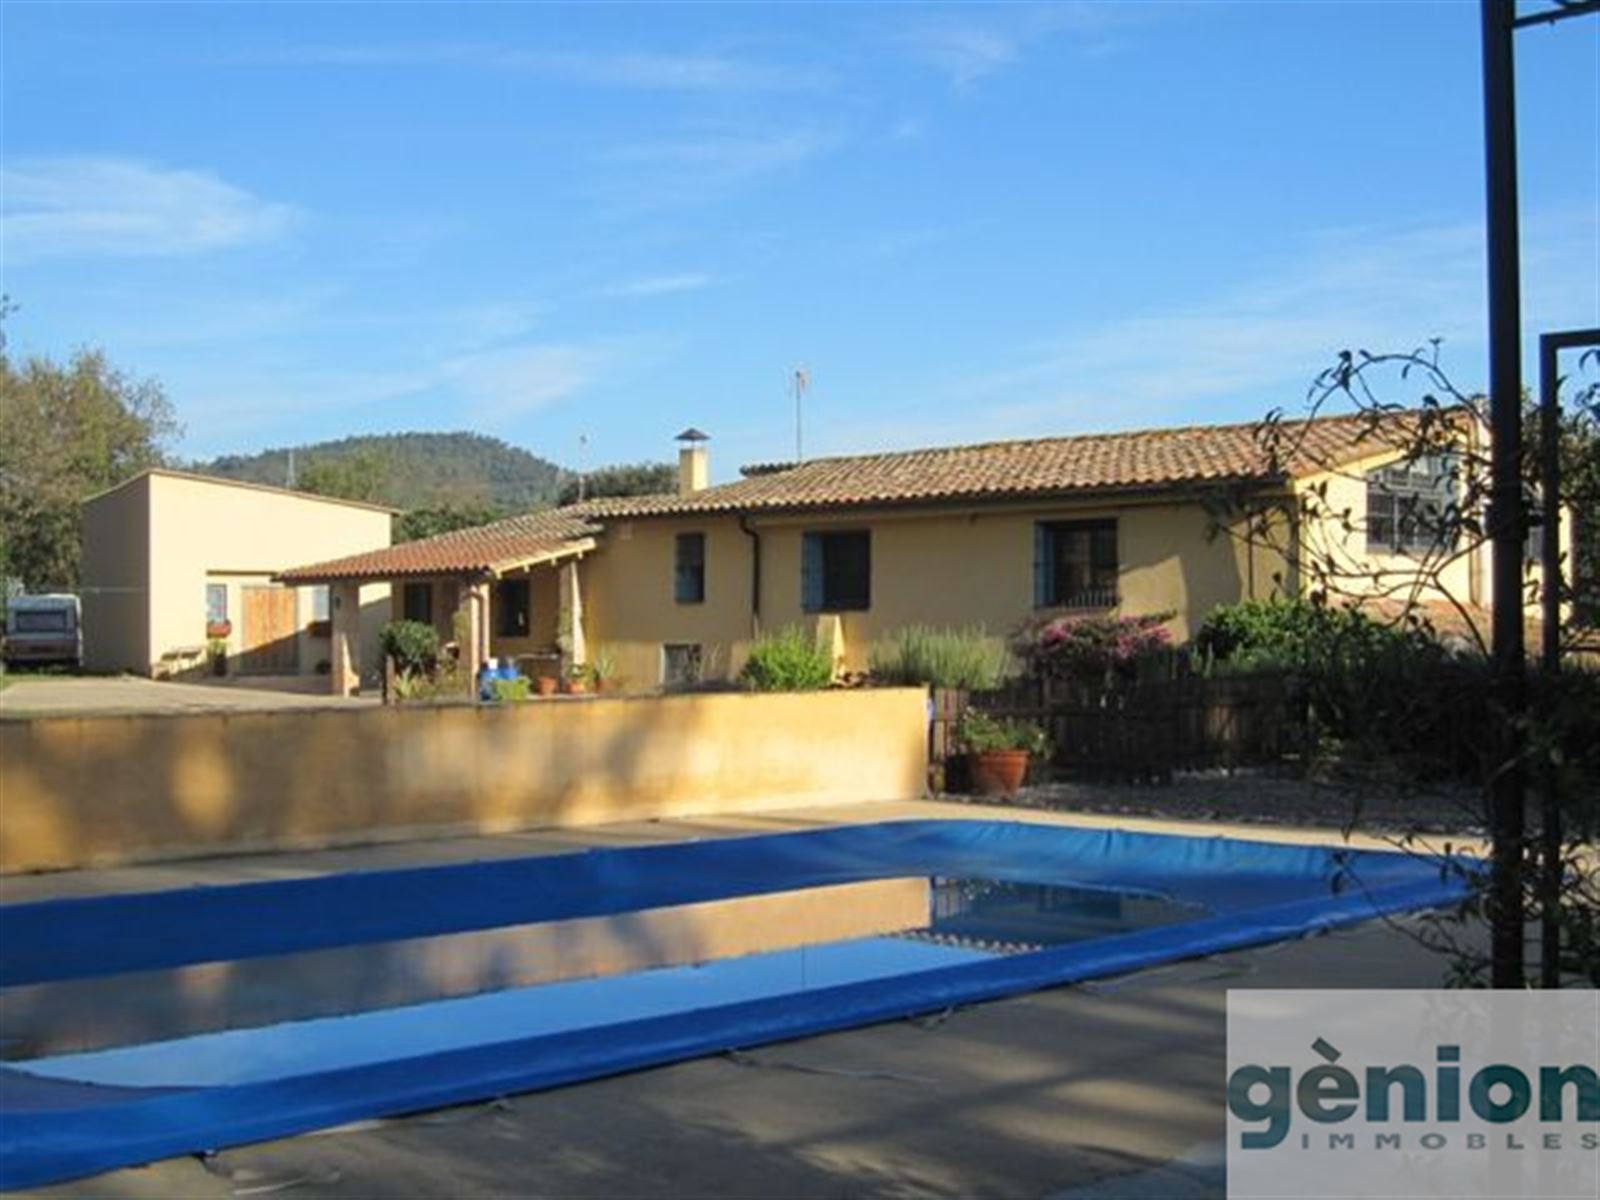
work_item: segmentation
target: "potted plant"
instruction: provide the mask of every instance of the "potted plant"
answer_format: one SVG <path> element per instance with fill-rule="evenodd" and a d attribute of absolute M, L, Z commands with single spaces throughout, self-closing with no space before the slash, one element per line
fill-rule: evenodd
<path fill-rule="evenodd" d="M 592 654 L 588 665 L 588 675 L 596 692 L 605 692 L 615 685 L 617 681 L 615 657 L 607 646 L 596 646 Z"/>
<path fill-rule="evenodd" d="M 208 649 L 213 675 L 217 677 L 225 677 L 227 673 L 227 654 L 228 646 L 226 641 L 219 637 L 214 637 L 208 643 Z"/>
<path fill-rule="evenodd" d="M 567 687 L 567 693 L 573 695 L 582 695 L 588 692 L 593 681 L 593 668 L 588 664 L 575 664 L 568 670 Z"/>
<path fill-rule="evenodd" d="M 1045 734 L 1038 725 L 1025 720 L 997 718 L 975 708 L 970 708 L 961 716 L 957 729 L 958 740 L 967 753 L 972 786 L 979 795 L 1013 795 L 1023 784 L 1031 757 L 1046 754 L 1048 744 Z"/>
<path fill-rule="evenodd" d="M 542 674 L 535 677 L 534 683 L 537 694 L 542 697 L 547 697 L 555 695 L 559 688 L 559 678 L 553 675 Z"/>

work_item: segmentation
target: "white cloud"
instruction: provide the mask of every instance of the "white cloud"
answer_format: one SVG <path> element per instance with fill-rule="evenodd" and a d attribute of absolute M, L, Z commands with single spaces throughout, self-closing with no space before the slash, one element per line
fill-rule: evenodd
<path fill-rule="evenodd" d="M 904 45 L 923 61 L 947 74 L 957 87 L 964 87 L 1014 61 L 1020 50 L 1019 39 L 1013 35 L 969 24 L 941 22 L 909 32 L 902 40 Z"/>
<path fill-rule="evenodd" d="M 968 6 L 957 14 L 918 19 L 892 38 L 912 58 L 946 75 L 954 86 L 964 89 L 1020 60 L 1032 45 L 1060 34 L 1074 34 L 1084 40 L 1084 49 L 1094 53 L 1105 53 L 1107 32 L 1151 17 L 1153 5 L 1114 4 L 1101 0 L 1058 0 L 1053 4 Z"/>
<path fill-rule="evenodd" d="M 1270 408 L 1298 409 L 1316 372 L 1332 364 L 1340 350 L 1405 351 L 1442 337 L 1442 363 L 1458 388 L 1469 392 L 1482 387 L 1485 319 L 1483 231 L 1475 221 L 1396 229 L 1346 229 L 1322 233 L 1290 261 L 1185 304 L 1103 320 L 1017 350 L 1010 362 L 926 389 L 932 403 L 886 412 L 832 433 L 838 449 L 970 441 L 1260 417 Z M 1525 220 L 1526 264 L 1551 264 L 1525 282 L 1525 317 L 1529 330 L 1591 323 L 1599 279 L 1570 269 L 1570 263 L 1596 260 L 1598 234 L 1591 214 L 1543 214 Z M 1391 400 L 1416 401 L 1419 385 L 1396 383 Z"/>
<path fill-rule="evenodd" d="M 770 172 L 812 159 L 832 149 L 839 139 L 814 129 L 766 132 L 720 131 L 616 146 L 599 154 L 600 161 L 613 164 L 664 167 L 695 172 L 705 176 L 730 181 Z"/>
<path fill-rule="evenodd" d="M 716 127 L 658 139 L 622 144 L 597 152 L 595 162 L 607 175 L 597 191 L 613 217 L 666 206 L 699 204 L 719 197 L 727 192 L 797 168 L 833 151 L 842 142 L 838 135 L 819 129 L 756 130 Z"/>
<path fill-rule="evenodd" d="M 464 400 L 474 421 L 489 425 L 499 424 L 568 398 L 592 385 L 605 367 L 609 356 L 598 347 L 558 344 L 505 347 L 462 356 L 442 363 L 435 373 L 436 381 L 454 391 Z"/>
<path fill-rule="evenodd" d="M 643 298 L 699 290 L 715 285 L 719 280 L 714 276 L 703 273 L 685 273 L 669 275 L 645 276 L 619 282 L 599 289 L 602 295 L 625 298 Z"/>
<path fill-rule="evenodd" d="M 207 172 L 115 158 L 57 157 L 13 160 L 0 169 L 0 193 L 4 199 L 1 241 L 7 261 L 14 263 L 59 257 L 108 255 L 153 256 L 193 254 L 271 240 L 284 234 L 298 218 L 292 206 L 263 200 Z"/>
<path fill-rule="evenodd" d="M 249 61 L 302 66 L 370 67 L 436 66 L 518 73 L 562 83 L 630 89 L 685 91 L 762 91 L 807 90 L 828 86 L 829 76 L 818 69 L 778 63 L 760 62 L 714 53 L 666 53 L 642 51 L 592 52 L 542 50 L 469 43 L 427 45 L 419 44 L 306 46 L 250 57 Z"/>

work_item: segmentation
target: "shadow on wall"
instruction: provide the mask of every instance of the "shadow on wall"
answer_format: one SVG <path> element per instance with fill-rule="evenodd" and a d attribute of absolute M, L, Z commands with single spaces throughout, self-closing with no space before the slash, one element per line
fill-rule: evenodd
<path fill-rule="evenodd" d="M 926 712 L 920 688 L 779 694 L 723 694 L 579 699 L 506 706 L 462 705 L 44 719 L 0 724 L 6 819 L 0 826 L 0 871 L 16 871 L 426 836 L 919 797 L 925 776 Z"/>

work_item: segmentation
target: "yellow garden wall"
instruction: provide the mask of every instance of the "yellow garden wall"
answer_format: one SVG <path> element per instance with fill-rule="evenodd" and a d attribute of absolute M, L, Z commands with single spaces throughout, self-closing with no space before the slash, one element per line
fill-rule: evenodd
<path fill-rule="evenodd" d="M 301 848 L 448 833 L 495 832 L 525 828 L 917 797 L 925 782 L 926 715 L 924 694 L 915 688 L 791 694 L 718 694 L 544 701 L 504 707 L 442 706 L 261 713 L 62 718 L 0 723 L 0 871 L 21 871 L 283 848 Z"/>

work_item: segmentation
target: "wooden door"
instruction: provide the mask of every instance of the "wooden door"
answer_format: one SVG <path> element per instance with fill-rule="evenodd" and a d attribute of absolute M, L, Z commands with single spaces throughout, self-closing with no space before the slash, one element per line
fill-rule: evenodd
<path fill-rule="evenodd" d="M 252 674 L 296 674 L 299 666 L 298 644 L 297 595 L 293 588 L 258 585 L 242 586 L 243 618 L 242 672 Z"/>

